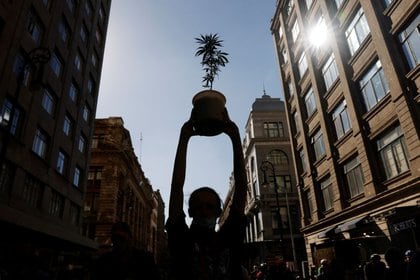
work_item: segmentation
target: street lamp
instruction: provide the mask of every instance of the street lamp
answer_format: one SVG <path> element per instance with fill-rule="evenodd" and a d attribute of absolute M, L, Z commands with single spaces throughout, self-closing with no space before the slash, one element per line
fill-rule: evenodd
<path fill-rule="evenodd" d="M 278 214 L 280 217 L 279 193 L 279 186 L 277 182 L 277 179 L 274 166 L 270 161 L 263 161 L 260 166 L 261 171 L 262 171 L 264 176 L 264 180 L 262 184 L 263 187 L 269 186 L 269 183 L 267 179 L 267 171 L 268 169 L 271 173 L 273 177 L 274 190 L 276 195 L 276 199 L 277 209 Z M 295 269 L 297 267 L 297 263 L 295 247 L 293 233 L 290 211 L 287 189 L 284 189 L 286 204 L 288 220 L 292 250 L 294 265 Z"/>

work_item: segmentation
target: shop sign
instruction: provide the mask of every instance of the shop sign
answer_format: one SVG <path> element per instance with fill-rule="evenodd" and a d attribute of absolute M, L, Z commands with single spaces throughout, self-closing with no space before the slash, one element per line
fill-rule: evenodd
<path fill-rule="evenodd" d="M 394 233 L 398 233 L 407 229 L 414 228 L 418 227 L 417 226 L 416 220 L 413 218 L 411 219 L 396 223 L 393 224 L 392 227 Z"/>

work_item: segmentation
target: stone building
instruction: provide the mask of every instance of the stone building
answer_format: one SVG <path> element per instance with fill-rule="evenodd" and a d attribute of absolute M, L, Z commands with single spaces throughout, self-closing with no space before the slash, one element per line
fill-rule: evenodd
<path fill-rule="evenodd" d="M 149 181 L 146 177 L 134 152 L 129 131 L 125 127 L 121 117 L 111 117 L 104 119 L 96 119 L 93 138 L 90 164 L 88 173 L 85 204 L 84 209 L 84 218 L 83 233 L 103 246 L 110 245 L 110 231 L 112 224 L 118 221 L 127 222 L 131 229 L 135 247 L 152 252 L 157 259 L 162 249 L 161 245 L 165 243 L 163 227 L 164 223 L 164 204 L 159 191 L 154 191 Z"/>
<path fill-rule="evenodd" d="M 81 235 L 82 217 L 89 157 L 89 145 L 92 135 L 111 2 L 110 0 L 90 1 L 54 1 L 23 0 L 19 1 L 0 1 L 0 223 L 0 259 L 11 262 L 10 270 L 18 270 L 25 258 L 44 256 L 43 261 L 56 267 L 59 259 L 97 248 L 95 242 Z"/>
<path fill-rule="evenodd" d="M 279 260 L 283 261 L 292 269 L 299 269 L 301 261 L 306 259 L 304 252 L 304 243 L 299 230 L 299 223 L 300 219 L 298 193 L 296 189 L 296 180 L 293 167 L 293 158 L 290 143 L 284 102 L 277 98 L 272 98 L 264 92 L 263 96 L 255 100 L 248 118 L 243 146 L 248 180 L 248 190 L 246 212 L 248 223 L 245 240 L 249 258 L 250 265 Z"/>
<path fill-rule="evenodd" d="M 405 250 L 418 248 L 420 243 L 420 191 L 420 120 L 419 105 L 420 67 L 419 2 L 414 0 L 388 0 L 368 1 L 346 0 L 278 0 L 270 29 L 274 37 L 284 93 L 295 166 L 302 213 L 301 230 L 304 236 L 309 263 L 317 266 L 323 257 L 335 262 L 347 277 L 355 277 L 358 265 L 366 260 L 371 253 L 384 254 L 391 245 Z"/>

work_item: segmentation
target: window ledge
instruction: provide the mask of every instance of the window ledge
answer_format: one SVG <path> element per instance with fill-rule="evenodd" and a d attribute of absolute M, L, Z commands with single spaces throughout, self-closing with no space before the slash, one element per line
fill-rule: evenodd
<path fill-rule="evenodd" d="M 348 199 L 347 201 L 348 203 L 352 203 L 358 200 L 360 200 L 360 199 L 365 197 L 365 193 L 363 192 L 355 196 Z"/>
<path fill-rule="evenodd" d="M 343 145 L 350 137 L 353 133 L 353 129 L 351 127 L 350 130 L 345 133 L 341 138 L 337 139 L 335 143 L 334 142 L 334 146 L 338 148 L 339 147 Z"/>
<path fill-rule="evenodd" d="M 384 186 L 388 186 L 391 185 L 396 182 L 411 175 L 411 172 L 409 168 L 408 170 L 401 173 L 384 181 L 383 184 Z"/>
<path fill-rule="evenodd" d="M 334 212 L 334 208 L 333 207 L 329 209 L 322 212 L 323 215 L 325 216 L 329 214 Z"/>
<path fill-rule="evenodd" d="M 389 91 L 384 97 L 367 112 L 362 116 L 363 119 L 368 121 L 368 120 L 377 115 L 378 111 L 382 110 L 391 100 L 391 95 Z"/>
<path fill-rule="evenodd" d="M 362 54 L 363 52 L 367 47 L 372 40 L 372 37 L 370 32 L 363 41 L 359 46 L 359 47 L 352 56 L 348 62 L 349 65 L 353 66 L 358 59 Z M 351 53 L 349 53 L 350 54 L 351 56 Z M 350 52 L 350 48 L 349 51 Z"/>

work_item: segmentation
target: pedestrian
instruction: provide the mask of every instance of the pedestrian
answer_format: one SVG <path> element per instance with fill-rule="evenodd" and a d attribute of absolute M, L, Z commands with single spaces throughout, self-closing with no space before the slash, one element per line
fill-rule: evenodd
<path fill-rule="evenodd" d="M 403 255 L 400 249 L 395 247 L 390 247 L 385 253 L 385 260 L 387 264 L 388 268 L 386 272 L 386 276 L 385 279 L 388 280 L 399 280 L 403 279 L 404 272 L 404 268 Z"/>
<path fill-rule="evenodd" d="M 242 248 L 245 235 L 246 220 L 244 213 L 247 184 L 242 146 L 238 127 L 229 119 L 226 109 L 222 125 L 222 132 L 229 136 L 233 147 L 233 171 L 235 182 L 234 192 L 227 218 L 217 232 L 215 229 L 217 221 L 222 212 L 222 201 L 214 188 L 206 187 L 197 188 L 189 197 L 188 213 L 192 220 L 191 225 L 187 226 L 183 209 L 184 194 L 183 189 L 185 180 L 186 158 L 188 142 L 192 136 L 199 135 L 193 119 L 188 120 L 182 127 L 176 154 L 171 187 L 169 210 L 169 215 L 166 225 L 173 277 L 181 280 L 192 279 L 243 279 L 241 262 L 243 257 Z"/>
<path fill-rule="evenodd" d="M 149 252 L 135 248 L 132 243 L 132 236 L 130 228 L 128 224 L 124 222 L 115 222 L 111 229 L 111 235 L 112 247 L 111 251 L 106 252 L 99 256 L 94 265 L 93 271 L 92 275 L 93 279 L 113 279 L 117 280 L 136 279 L 149 279 L 156 280 L 160 279 L 159 273 L 153 257 Z"/>
<path fill-rule="evenodd" d="M 315 279 L 322 280 L 330 280 L 330 271 L 329 264 L 327 259 L 323 259 L 320 261 L 320 265 L 317 270 L 317 278 Z"/>
<path fill-rule="evenodd" d="M 419 280 L 420 278 L 420 264 L 419 262 L 417 253 L 413 250 L 407 250 L 404 255 L 405 269 L 405 280 Z"/>
<path fill-rule="evenodd" d="M 366 280 L 381 280 L 385 279 L 386 270 L 386 266 L 384 262 L 381 261 L 381 257 L 377 254 L 372 254 L 370 257 L 369 262 L 365 265 L 364 269 L 365 277 Z"/>

